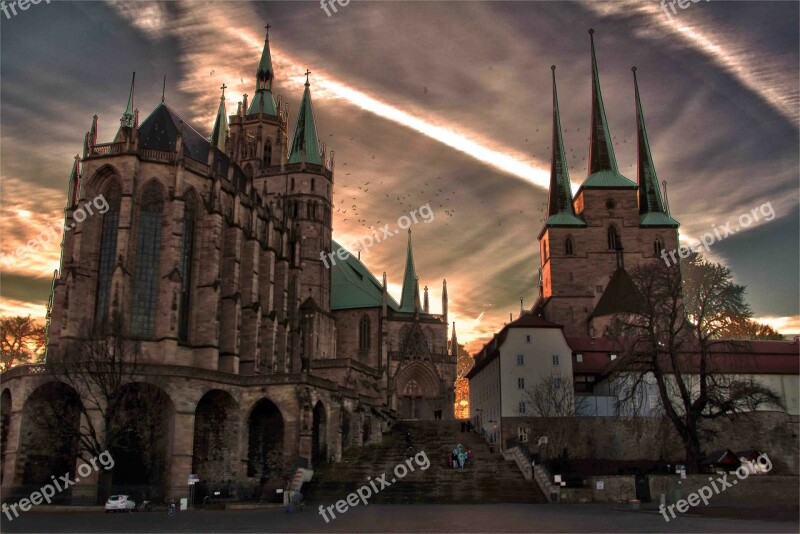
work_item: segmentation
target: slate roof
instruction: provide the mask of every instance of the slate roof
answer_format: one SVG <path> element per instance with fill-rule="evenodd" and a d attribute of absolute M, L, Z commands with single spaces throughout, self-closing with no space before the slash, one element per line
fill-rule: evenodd
<path fill-rule="evenodd" d="M 337 310 L 376 307 L 382 307 L 383 295 L 382 285 L 358 258 L 351 254 L 344 260 L 340 260 L 337 254 L 339 250 L 345 248 L 335 241 L 332 241 L 333 258 L 327 260 L 331 265 L 331 310 Z M 387 306 L 395 311 L 399 310 L 399 304 L 388 294 Z"/>

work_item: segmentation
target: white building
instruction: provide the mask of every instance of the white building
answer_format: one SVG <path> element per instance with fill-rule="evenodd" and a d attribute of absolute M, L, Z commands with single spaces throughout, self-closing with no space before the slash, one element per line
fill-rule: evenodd
<path fill-rule="evenodd" d="M 475 357 L 475 364 L 466 377 L 469 381 L 470 401 L 470 419 L 477 430 L 483 434 L 490 443 L 499 443 L 504 435 L 503 419 L 524 417 L 532 412 L 527 392 L 545 380 L 550 380 L 555 387 L 573 388 L 572 351 L 564 336 L 562 326 L 545 320 L 532 314 L 525 314 L 504 327 Z M 511 432 L 505 429 L 506 436 Z"/>

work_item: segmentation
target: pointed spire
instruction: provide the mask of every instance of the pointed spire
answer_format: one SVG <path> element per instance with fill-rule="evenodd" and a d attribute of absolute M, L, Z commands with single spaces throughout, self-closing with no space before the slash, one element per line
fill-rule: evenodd
<path fill-rule="evenodd" d="M 605 170 L 610 170 L 617 173 L 618 169 L 608 125 L 602 97 L 593 36 L 594 30 L 590 29 L 592 72 L 592 100 L 590 141 L 589 175 Z"/>
<path fill-rule="evenodd" d="M 135 76 L 135 71 L 133 73 L 130 91 L 126 109 L 122 116 L 120 120 L 122 128 L 132 128 L 134 125 L 134 98 Z"/>
<path fill-rule="evenodd" d="M 260 62 L 256 72 L 256 90 L 249 108 L 245 105 L 248 115 L 252 115 L 262 113 L 272 116 L 277 116 L 277 106 L 272 91 L 272 85 L 274 78 L 274 72 L 271 59 L 271 55 L 269 43 L 269 32 L 270 24 L 265 27 L 266 33 L 265 42 Z"/>
<path fill-rule="evenodd" d="M 445 321 L 447 321 L 448 311 L 448 299 L 447 284 L 446 279 L 443 280 L 442 297 L 442 314 L 444 317 Z"/>
<path fill-rule="evenodd" d="M 226 141 L 229 134 L 229 129 L 226 110 L 224 92 L 227 87 L 224 83 L 221 87 L 222 93 L 218 110 L 211 138 L 211 145 L 224 153 L 226 149 Z"/>
<path fill-rule="evenodd" d="M 594 30 L 590 29 L 592 72 L 592 102 L 590 136 L 590 146 L 588 176 L 582 187 L 593 188 L 618 188 L 631 189 L 637 187 L 634 183 L 623 176 L 619 172 L 613 148 L 613 139 L 610 134 L 602 97 L 595 48 L 593 38 Z"/>
<path fill-rule="evenodd" d="M 322 165 L 322 159 L 320 153 L 317 132 L 313 114 L 310 91 L 310 84 L 308 80 L 309 70 L 306 73 L 307 78 L 303 97 L 301 103 L 288 162 L 290 164 L 303 162 L 318 165 Z"/>
<path fill-rule="evenodd" d="M 455 360 L 458 356 L 458 343 L 456 333 L 456 329 L 455 322 L 452 323 L 451 346 L 451 355 Z"/>
<path fill-rule="evenodd" d="M 678 226 L 678 223 L 669 216 L 659 188 L 659 183 L 651 153 L 645 124 L 636 74 L 636 67 L 632 67 L 634 81 L 637 122 L 638 154 L 638 176 L 637 174 L 640 220 L 640 224 L 645 225 L 670 226 Z"/>
<path fill-rule="evenodd" d="M 80 156 L 76 153 L 69 181 L 68 190 L 68 206 L 74 206 L 78 203 L 80 192 Z"/>
<path fill-rule="evenodd" d="M 550 195 L 549 196 L 547 225 L 578 226 L 585 226 L 585 222 L 575 214 L 571 190 L 568 167 L 561 129 L 555 73 L 556 65 L 551 66 L 552 74 L 553 106 L 553 130 L 551 160 Z"/>
<path fill-rule="evenodd" d="M 411 239 L 411 231 L 409 228 L 408 234 L 407 257 L 402 292 L 400 306 L 400 311 L 409 312 L 413 312 L 421 308 L 419 296 L 418 282 L 418 278 L 416 274 L 413 258 Z"/>
<path fill-rule="evenodd" d="M 424 288 L 423 309 L 423 310 L 426 314 L 429 313 L 429 301 L 428 288 L 426 285 Z"/>

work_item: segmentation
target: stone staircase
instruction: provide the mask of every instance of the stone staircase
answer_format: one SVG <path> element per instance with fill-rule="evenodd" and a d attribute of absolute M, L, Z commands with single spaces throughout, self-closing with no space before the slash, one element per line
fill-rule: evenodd
<path fill-rule="evenodd" d="M 506 461 L 499 451 L 491 452 L 484 439 L 475 433 L 461 432 L 459 421 L 404 421 L 395 425 L 390 433 L 384 434 L 382 443 L 345 450 L 341 462 L 319 466 L 311 482 L 305 485 L 303 492 L 308 502 L 330 504 L 338 501 L 368 482 L 368 477 L 375 479 L 385 472 L 387 483 L 397 476 L 393 471 L 398 464 L 406 465 L 406 460 L 424 451 L 431 465 L 423 472 L 414 459 L 410 460 L 415 470 L 370 497 L 369 503 L 481 503 L 506 502 L 544 503 L 548 501 L 535 482 L 526 479 L 513 461 Z M 453 469 L 447 465 L 450 454 L 458 443 L 473 451 L 474 458 L 468 461 L 464 469 Z M 406 446 L 405 435 L 408 430 L 412 435 L 412 445 L 410 449 Z"/>

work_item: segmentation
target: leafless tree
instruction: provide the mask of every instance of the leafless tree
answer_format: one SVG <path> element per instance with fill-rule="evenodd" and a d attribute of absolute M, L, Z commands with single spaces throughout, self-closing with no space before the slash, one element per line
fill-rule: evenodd
<path fill-rule="evenodd" d="M 86 462 L 106 451 L 142 454 L 149 471 L 163 469 L 163 460 L 149 450 L 165 439 L 166 430 L 162 411 L 170 402 L 159 388 L 143 387 L 137 383 L 142 371 L 140 343 L 125 337 L 122 321 L 117 318 L 103 328 L 95 329 L 66 345 L 62 352 L 48 356 L 45 373 L 55 382 L 65 384 L 78 393 L 77 402 L 65 402 L 59 395 L 47 399 L 48 410 L 33 415 L 38 425 L 44 426 L 53 438 L 77 444 L 77 456 Z M 80 425 L 71 424 L 70 418 L 77 406 L 80 416 Z M 101 472 L 101 484 L 110 484 L 110 472 Z"/>
<path fill-rule="evenodd" d="M 771 405 L 782 408 L 782 399 L 771 390 L 755 382 L 751 376 L 734 373 L 736 363 L 740 365 L 752 351 L 746 342 L 720 339 L 734 321 L 752 315 L 744 299 L 744 287 L 733 283 L 731 271 L 724 266 L 705 261 L 698 255 L 694 254 L 677 266 L 667 266 L 661 261 L 632 269 L 631 276 L 641 296 L 636 312 L 617 316 L 611 329 L 612 335 L 620 344 L 623 355 L 612 364 L 612 381 L 617 380 L 621 408 L 628 415 L 639 415 L 644 399 L 652 392 L 656 393 L 661 407 L 684 444 L 687 469 L 697 473 L 702 457 L 702 444 L 710 435 L 710 429 L 704 422 Z"/>
<path fill-rule="evenodd" d="M 46 335 L 45 326 L 34 321 L 31 316 L 0 317 L 0 372 L 4 372 L 14 366 L 23 363 L 35 363 L 46 343 Z"/>
<path fill-rule="evenodd" d="M 561 453 L 567 444 L 570 433 L 575 432 L 576 417 L 583 413 L 585 406 L 585 399 L 575 394 L 572 376 L 561 373 L 556 373 L 543 377 L 523 392 L 524 401 L 529 408 L 532 416 L 538 418 L 547 418 L 547 450 L 553 450 Z"/>

